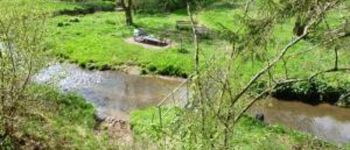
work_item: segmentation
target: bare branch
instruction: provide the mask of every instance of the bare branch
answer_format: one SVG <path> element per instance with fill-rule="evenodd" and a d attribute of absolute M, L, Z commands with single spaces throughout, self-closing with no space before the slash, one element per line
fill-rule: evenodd
<path fill-rule="evenodd" d="M 255 82 L 257 80 L 271 68 L 278 63 L 292 46 L 293 46 L 303 39 L 308 33 L 308 28 L 314 23 L 311 23 L 305 28 L 304 33 L 300 36 L 296 38 L 293 40 L 283 48 L 278 56 L 264 68 L 255 75 L 243 89 L 244 90 L 240 90 L 242 91 L 238 93 L 232 101 L 231 106 L 232 108 L 235 103 Z"/>
<path fill-rule="evenodd" d="M 261 99 L 268 95 L 273 90 L 279 85 L 291 83 L 303 81 L 305 81 L 305 79 L 292 79 L 288 80 L 284 80 L 280 81 L 273 86 L 274 87 L 268 88 L 264 91 L 259 94 L 259 95 L 249 102 L 247 106 L 240 112 L 236 115 L 237 117 L 233 120 L 236 122 L 240 120 L 244 113 L 246 113 L 255 103 L 256 102 Z"/>
<path fill-rule="evenodd" d="M 195 69 L 197 76 L 199 73 L 199 45 L 197 35 L 197 31 L 195 26 L 195 22 L 193 16 L 191 12 L 191 10 L 189 2 L 187 2 L 187 12 L 190 18 L 191 25 L 192 27 L 193 37 L 195 49 Z"/>
<path fill-rule="evenodd" d="M 318 76 L 322 74 L 334 72 L 346 72 L 350 71 L 350 68 L 332 68 L 334 69 L 330 69 L 322 71 L 315 73 L 311 76 L 310 76 L 308 80 L 311 81 Z"/>

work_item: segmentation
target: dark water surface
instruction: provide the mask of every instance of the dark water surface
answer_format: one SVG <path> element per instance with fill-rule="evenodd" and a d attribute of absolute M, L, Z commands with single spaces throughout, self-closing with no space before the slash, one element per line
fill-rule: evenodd
<path fill-rule="evenodd" d="M 251 109 L 251 112 L 256 113 L 263 113 L 265 116 L 265 122 L 273 124 L 281 124 L 290 128 L 310 133 L 322 139 L 333 142 L 340 143 L 350 143 L 350 109 L 341 108 L 327 104 L 321 104 L 315 106 L 296 101 L 285 101 L 269 98 L 269 99 L 261 101 Z"/>
<path fill-rule="evenodd" d="M 38 83 L 51 84 L 57 86 L 64 91 L 71 91 L 76 92 L 81 95 L 96 107 L 99 118 L 112 117 L 122 119 L 127 119 L 131 110 L 156 105 L 173 90 L 181 84 L 184 80 L 176 79 L 164 79 L 157 77 L 147 77 L 135 75 L 129 75 L 114 71 L 89 71 L 81 69 L 74 65 L 69 65 L 55 64 L 44 69 L 32 79 Z M 273 124 L 281 124 L 290 128 L 310 133 L 328 141 L 339 143 L 346 143 L 350 142 L 350 109 L 346 109 L 324 104 L 314 106 L 294 101 L 283 101 L 271 98 L 260 101 L 250 110 L 253 114 L 262 112 L 265 116 L 265 122 Z M 178 93 L 174 95 L 174 99 L 186 99 L 187 93 L 186 88 L 181 88 Z"/>
<path fill-rule="evenodd" d="M 112 71 L 92 71 L 84 70 L 75 65 L 61 64 L 57 64 L 48 67 L 43 70 L 33 78 L 37 83 L 51 84 L 57 86 L 64 91 L 71 91 L 76 92 L 81 95 L 96 107 L 99 117 L 103 118 L 107 116 L 111 116 L 123 119 L 127 118 L 130 111 L 137 108 L 141 108 L 149 106 L 156 105 L 183 81 L 179 79 L 162 79 L 158 77 L 147 77 L 135 75 L 128 75 L 120 72 Z M 187 93 L 184 88 L 178 94 L 179 97 Z"/>

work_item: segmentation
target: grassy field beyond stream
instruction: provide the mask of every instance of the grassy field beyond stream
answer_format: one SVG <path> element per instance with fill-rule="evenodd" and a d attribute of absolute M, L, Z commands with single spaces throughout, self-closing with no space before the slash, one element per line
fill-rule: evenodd
<path fill-rule="evenodd" d="M 133 28 L 128 28 L 123 25 L 123 17 L 122 13 L 108 12 L 100 12 L 82 17 L 61 16 L 53 18 L 50 22 L 50 42 L 54 53 L 62 58 L 66 58 L 73 62 L 77 63 L 84 68 L 105 70 L 106 69 L 117 69 L 123 65 L 127 65 L 131 66 L 135 65 L 143 68 L 144 72 L 153 72 L 158 74 L 185 77 L 192 72 L 192 51 L 182 53 L 178 51 L 179 43 L 178 35 L 171 32 L 173 38 L 176 37 L 177 39 L 173 39 L 173 47 L 164 49 L 147 48 L 134 44 L 127 43 L 126 39 L 132 37 Z M 183 19 L 187 16 L 173 14 L 175 15 L 158 16 L 136 16 L 135 21 L 147 30 L 149 26 L 158 33 L 163 32 L 167 29 L 175 28 L 175 24 L 174 20 Z M 207 55 L 214 53 L 214 45 L 206 44 L 205 48 L 208 54 Z M 190 51 L 190 46 L 188 42 L 184 42 L 182 46 Z"/>

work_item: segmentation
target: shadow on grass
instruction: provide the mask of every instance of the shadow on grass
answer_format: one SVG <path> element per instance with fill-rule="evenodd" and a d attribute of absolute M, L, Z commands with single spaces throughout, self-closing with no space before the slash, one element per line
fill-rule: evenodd
<path fill-rule="evenodd" d="M 80 6 L 73 9 L 67 9 L 59 10 L 54 13 L 55 16 L 62 15 L 67 15 L 74 16 L 81 15 L 92 14 L 99 11 L 116 11 L 115 8 L 115 4 L 110 2 L 81 2 L 77 4 Z"/>

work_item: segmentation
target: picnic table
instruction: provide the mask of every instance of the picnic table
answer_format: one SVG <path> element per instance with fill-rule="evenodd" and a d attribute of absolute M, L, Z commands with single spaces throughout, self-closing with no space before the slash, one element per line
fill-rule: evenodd
<path fill-rule="evenodd" d="M 206 27 L 204 25 L 200 25 L 198 22 L 194 22 L 194 27 L 196 31 L 197 35 L 199 35 L 201 37 L 205 37 L 209 35 L 210 34 L 210 30 Z M 176 29 L 181 30 L 192 30 L 192 25 L 191 21 L 182 20 L 178 20 L 177 22 L 176 20 Z"/>
<path fill-rule="evenodd" d="M 150 35 L 147 33 L 142 29 L 135 29 L 134 32 L 134 41 L 141 43 L 149 44 L 152 45 L 163 46 L 167 46 L 170 42 L 165 40 L 159 39 L 151 35 Z"/>

